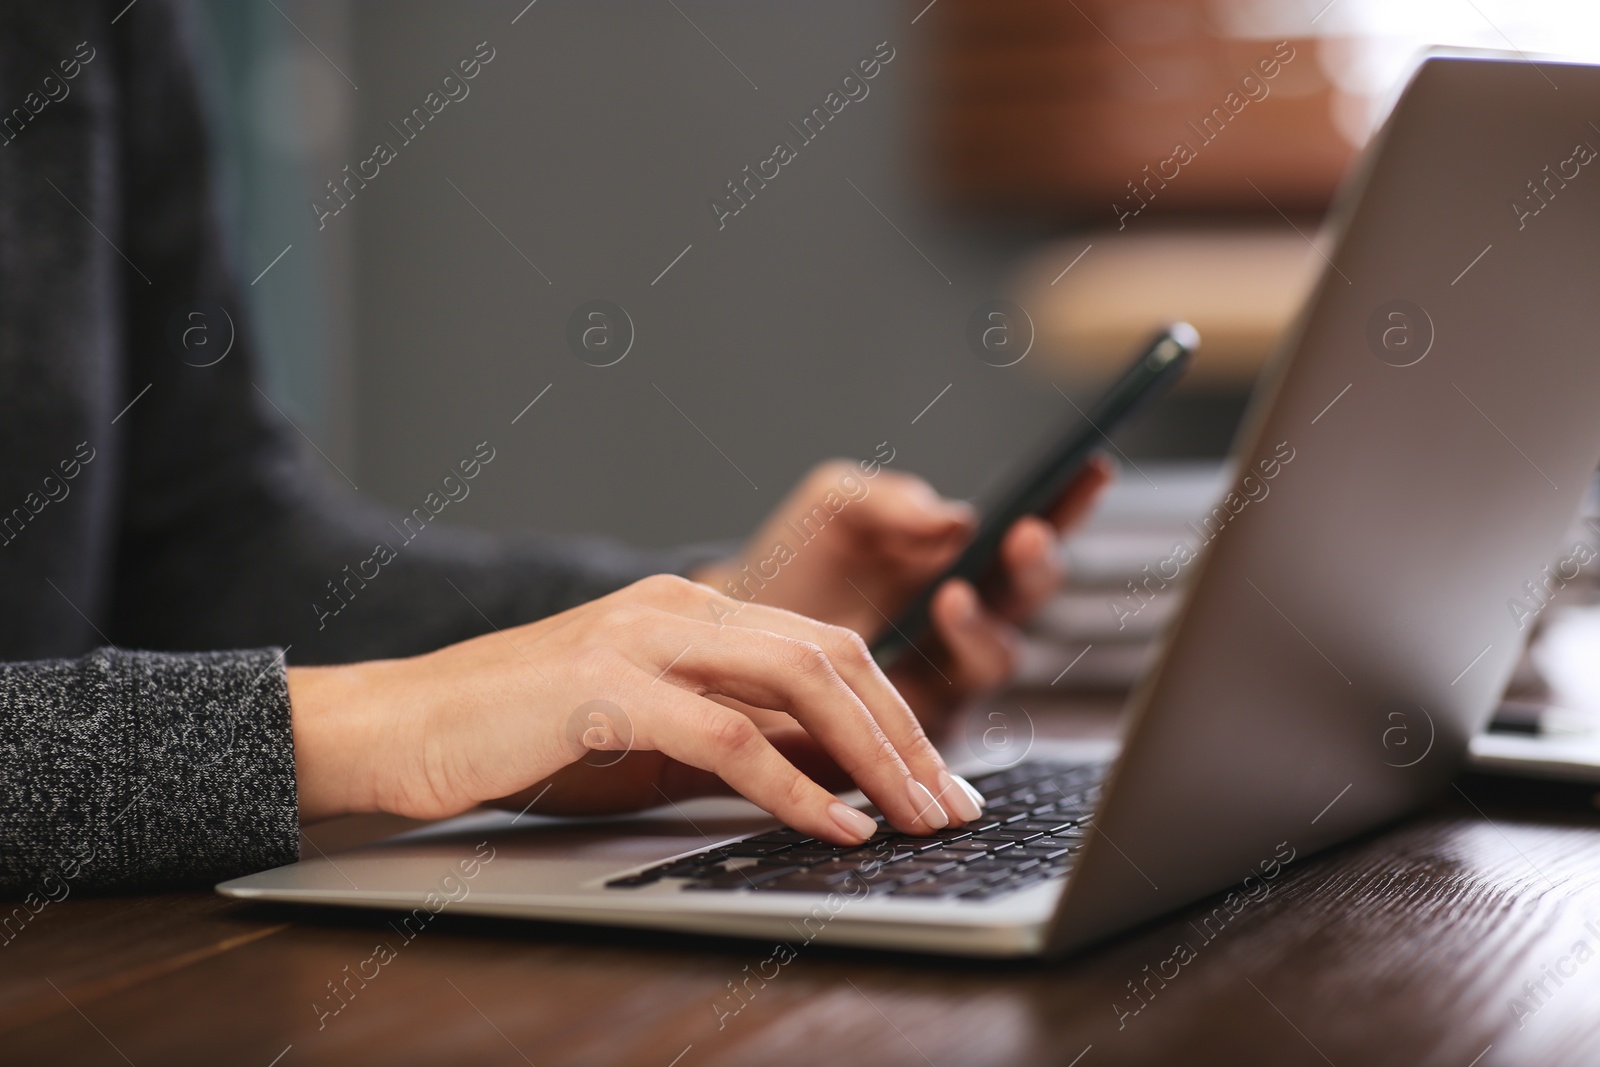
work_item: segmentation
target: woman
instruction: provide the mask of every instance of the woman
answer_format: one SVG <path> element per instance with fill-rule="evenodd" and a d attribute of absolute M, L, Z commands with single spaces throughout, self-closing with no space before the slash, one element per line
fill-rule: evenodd
<path fill-rule="evenodd" d="M 933 604 L 936 646 L 886 677 L 865 653 L 864 639 L 960 550 L 973 516 L 910 476 L 864 465 L 826 464 L 802 482 L 742 553 L 640 553 L 598 540 L 486 536 L 443 526 L 417 534 L 316 486 L 296 461 L 293 431 L 256 386 L 247 336 L 221 361 L 188 360 L 168 339 L 193 308 L 221 308 L 240 321 L 239 285 L 224 254 L 185 29 L 163 0 L 8 5 L 0 15 L 0 98 L 18 105 L 0 119 L 0 550 L 0 889 L 24 894 L 52 875 L 89 888 L 133 889 L 204 883 L 296 859 L 300 822 L 358 810 L 437 818 L 490 802 L 568 813 L 624 810 L 731 787 L 803 831 L 839 843 L 863 840 L 874 825 L 829 791 L 855 782 L 900 830 L 921 833 L 976 817 L 981 799 L 948 771 L 921 727 L 1010 673 L 1015 623 L 1055 589 L 1054 534 L 1087 509 L 1109 471 L 1096 465 L 1064 499 L 1054 519 L 1019 522 L 1004 546 L 1006 590 L 990 608 L 964 582 L 947 583 Z M 803 518 L 846 476 L 867 487 L 773 572 L 774 531 Z M 451 472 L 458 485 L 494 458 L 488 441 Z M 627 753 L 584 763 L 594 748 Z"/>

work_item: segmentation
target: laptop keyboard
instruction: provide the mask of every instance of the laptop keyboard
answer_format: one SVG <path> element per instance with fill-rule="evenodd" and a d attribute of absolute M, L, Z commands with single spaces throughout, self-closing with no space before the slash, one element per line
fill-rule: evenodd
<path fill-rule="evenodd" d="M 861 896 L 863 886 L 870 894 L 988 901 L 1068 872 L 1082 848 L 1107 764 L 1038 760 L 970 779 L 988 803 L 983 814 L 971 823 L 920 837 L 897 832 L 878 815 L 879 832 L 861 846 L 837 846 L 789 829 L 779 829 L 713 848 L 604 883 L 608 888 L 631 889 L 671 880 L 691 891 L 848 893 Z"/>

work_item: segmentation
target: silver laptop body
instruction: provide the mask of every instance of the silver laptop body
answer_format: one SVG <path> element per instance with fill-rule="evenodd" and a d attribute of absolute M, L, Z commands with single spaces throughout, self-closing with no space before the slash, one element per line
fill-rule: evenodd
<path fill-rule="evenodd" d="M 631 888 L 606 888 L 606 881 L 777 825 L 743 802 L 709 799 L 632 817 L 579 822 L 481 812 L 331 858 L 317 858 L 223 883 L 218 891 L 237 898 L 396 909 L 400 931 L 445 911 L 743 936 L 791 946 L 817 942 L 984 956 L 1051 954 L 1074 949 L 1231 886 L 1239 900 L 1264 891 L 1291 861 L 1397 818 L 1447 787 L 1500 695 L 1531 625 L 1530 608 L 1600 455 L 1600 67 L 1514 56 L 1436 56 L 1423 62 L 1338 199 L 1326 270 L 1258 392 L 1240 440 L 1233 490 L 1195 533 L 1206 542 L 1186 605 L 1169 630 L 1159 663 L 1132 696 L 1126 735 L 1070 874 L 985 900 L 874 894 L 690 890 L 671 878 Z M 1109 758 L 1109 747 L 1035 745 L 1028 757 Z"/>

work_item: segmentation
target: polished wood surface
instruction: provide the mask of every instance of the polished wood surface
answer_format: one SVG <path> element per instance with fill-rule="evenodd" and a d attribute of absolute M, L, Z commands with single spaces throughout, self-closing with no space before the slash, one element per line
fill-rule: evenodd
<path fill-rule="evenodd" d="M 1222 902 L 1220 895 L 1064 962 L 978 962 L 805 947 L 742 1003 L 728 990 L 773 954 L 770 944 L 441 916 L 321 1024 L 314 1003 L 330 1004 L 328 984 L 373 955 L 375 941 L 394 938 L 384 914 L 245 905 L 200 892 L 121 898 L 72 897 L 43 909 L 0 953 L 0 1064 L 447 1064 L 688 1066 L 752 1064 L 993 1065 L 1210 1064 L 1436 1064 L 1447 1067 L 1600 1063 L 1600 816 L 1580 797 L 1468 781 L 1421 815 L 1322 855 L 1299 860 L 1208 940 L 1195 927 Z M 312 829 L 318 847 L 330 851 L 394 829 L 395 821 L 368 820 Z M 1079 709 L 1049 717 L 1050 733 L 1105 732 L 1106 713 Z M 1191 959 L 1174 963 L 1177 945 L 1189 944 Z"/>

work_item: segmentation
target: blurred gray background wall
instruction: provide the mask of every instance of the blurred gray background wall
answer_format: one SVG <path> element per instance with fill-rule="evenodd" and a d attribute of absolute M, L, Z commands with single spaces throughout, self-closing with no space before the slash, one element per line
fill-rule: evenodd
<path fill-rule="evenodd" d="M 327 457 L 310 456 L 331 479 L 345 475 L 363 494 L 409 510 L 475 442 L 490 440 L 500 456 L 451 519 L 485 527 L 606 532 L 649 546 L 746 531 L 812 463 L 833 455 L 863 456 L 887 440 L 897 468 L 920 471 L 951 495 L 973 496 L 1070 409 L 1033 365 L 989 367 L 967 347 L 966 322 L 978 303 L 1000 296 L 1032 237 L 952 222 L 935 205 L 920 161 L 918 118 L 931 42 L 917 3 L 871 0 L 759 5 L 711 0 L 632 2 L 207 0 L 201 23 L 216 40 L 207 62 L 230 133 L 222 152 L 237 182 L 241 275 L 248 280 L 289 247 L 250 290 L 277 399 Z M 569 317 L 592 298 L 623 307 L 636 335 L 626 359 L 604 368 L 580 360 L 567 343 Z M 885 41 L 895 58 L 808 144 L 792 130 Z M 710 203 L 782 141 L 798 147 L 797 157 L 721 227 Z M 483 41 L 494 58 L 408 143 L 399 127 Z M 381 140 L 397 153 L 320 229 L 314 202 L 338 206 L 326 183 L 357 169 Z"/>

